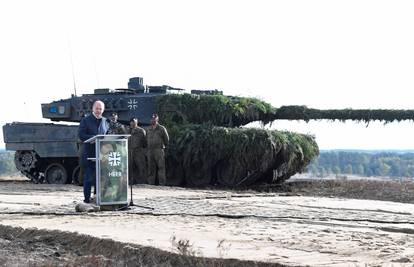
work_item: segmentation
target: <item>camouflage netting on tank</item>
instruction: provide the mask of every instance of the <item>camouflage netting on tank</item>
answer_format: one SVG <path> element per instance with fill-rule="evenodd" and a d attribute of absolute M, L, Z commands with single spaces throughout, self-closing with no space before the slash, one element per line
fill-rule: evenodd
<path fill-rule="evenodd" d="M 404 110 L 382 109 L 334 109 L 324 110 L 308 108 L 305 106 L 282 106 L 281 108 L 275 109 L 271 119 L 267 118 L 269 120 L 285 119 L 288 120 L 302 120 L 306 121 L 313 120 L 320 120 L 324 119 L 333 121 L 336 120 L 343 121 L 348 120 L 368 122 L 377 120 L 387 123 L 395 121 L 414 120 L 414 110 Z"/>
<path fill-rule="evenodd" d="M 335 120 L 344 121 L 348 120 L 368 122 L 377 120 L 387 123 L 395 121 L 414 120 L 414 110 L 373 109 L 331 109 L 325 110 L 309 108 L 305 106 L 284 106 L 276 108 L 265 102 L 254 98 L 236 97 L 232 97 L 220 95 L 200 95 L 183 94 L 179 95 L 170 95 L 160 96 L 157 100 L 157 110 L 164 118 L 177 123 L 192 123 L 199 124 L 208 122 L 214 125 L 232 127 L 244 125 L 254 121 L 260 121 L 265 124 L 277 120 L 302 120 L 306 121 L 313 120 Z"/>
<path fill-rule="evenodd" d="M 312 109 L 305 106 L 283 106 L 277 109 L 265 102 L 254 98 L 234 97 L 219 95 L 204 95 L 176 94 L 159 96 L 156 102 L 156 108 L 162 120 L 170 130 L 171 138 L 171 145 L 167 156 L 167 173 L 169 181 L 175 184 L 186 183 L 193 186 L 215 184 L 235 186 L 256 183 L 260 181 L 267 182 L 283 181 L 306 167 L 310 161 L 318 155 L 318 147 L 313 137 L 294 133 L 274 131 L 259 129 L 233 128 L 224 128 L 218 126 L 235 127 L 244 125 L 254 121 L 260 121 L 264 124 L 280 119 L 293 120 L 351 120 L 368 122 L 374 120 L 389 122 L 414 119 L 414 110 L 368 110 L 336 109 L 326 110 Z"/>
<path fill-rule="evenodd" d="M 167 153 L 167 174 L 169 182 L 176 185 L 185 183 L 191 186 L 218 184 L 229 186 L 246 185 L 259 182 L 280 182 L 301 171 L 307 166 L 309 162 L 317 156 L 319 152 L 317 144 L 312 136 L 293 133 L 250 128 L 228 128 L 203 125 L 176 125 L 167 125 L 170 131 L 171 141 Z"/>
<path fill-rule="evenodd" d="M 171 94 L 157 97 L 157 110 L 165 122 L 166 120 L 181 124 L 191 123 L 196 124 L 210 123 L 214 125 L 221 126 L 234 127 L 244 125 L 253 121 L 262 121 L 266 123 L 270 122 L 274 115 L 275 110 L 270 104 L 254 98 L 234 97 L 219 95 L 203 95 L 181 94 Z"/>
<path fill-rule="evenodd" d="M 269 104 L 255 98 L 229 97 L 221 95 L 203 95 L 177 94 L 157 97 L 157 112 L 169 130 L 171 138 L 170 146 L 167 153 L 167 174 L 169 182 L 175 184 L 185 183 L 191 186 L 218 184 L 229 186 L 246 185 L 261 182 L 281 182 L 298 172 L 302 171 L 319 152 L 318 147 L 313 137 L 296 133 L 247 128 L 226 128 L 217 126 L 237 127 L 255 121 L 261 121 L 266 124 L 272 120 L 276 110 Z"/>

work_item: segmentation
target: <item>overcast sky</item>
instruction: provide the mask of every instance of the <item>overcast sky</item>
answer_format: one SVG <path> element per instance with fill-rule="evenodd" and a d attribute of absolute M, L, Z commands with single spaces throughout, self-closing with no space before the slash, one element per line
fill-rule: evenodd
<path fill-rule="evenodd" d="M 222 89 L 225 94 L 258 97 L 276 106 L 287 105 L 304 105 L 315 108 L 381 108 L 414 109 L 414 1 L 332 1 L 275 1 L 240 1 L 213 0 L 203 1 L 136 1 L 56 1 L 38 1 L 0 0 L 0 89 L 2 93 L 0 109 L 0 125 L 14 121 L 42 121 L 40 104 L 68 97 L 74 92 L 71 62 L 72 55 L 77 94 L 90 93 L 96 87 L 113 88 L 127 87 L 128 77 L 142 76 L 147 85 L 167 85 L 189 89 Z M 369 124 L 314 122 L 279 122 L 273 124 L 274 128 L 314 134 L 321 148 L 390 149 L 414 149 L 414 122 L 388 124 L 374 123 Z"/>

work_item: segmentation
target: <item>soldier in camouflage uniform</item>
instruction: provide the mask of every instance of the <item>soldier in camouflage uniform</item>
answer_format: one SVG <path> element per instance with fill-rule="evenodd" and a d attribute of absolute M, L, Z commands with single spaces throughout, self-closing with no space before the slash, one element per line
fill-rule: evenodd
<path fill-rule="evenodd" d="M 129 172 L 131 176 L 131 184 L 146 183 L 147 173 L 146 148 L 146 131 L 142 128 L 138 126 L 138 118 L 133 118 L 130 122 L 129 134 L 131 134 L 128 147 L 129 147 Z"/>
<path fill-rule="evenodd" d="M 155 184 L 156 179 L 158 176 L 159 185 L 166 185 L 165 154 L 164 150 L 167 145 L 168 147 L 169 140 L 169 136 L 166 128 L 158 123 L 159 119 L 157 114 L 152 114 L 151 124 L 147 130 L 147 140 L 148 154 L 147 152 L 148 160 L 148 184 Z"/>
<path fill-rule="evenodd" d="M 126 134 L 125 126 L 118 122 L 118 117 L 117 113 L 112 113 L 112 115 L 109 122 L 109 127 L 108 134 Z"/>

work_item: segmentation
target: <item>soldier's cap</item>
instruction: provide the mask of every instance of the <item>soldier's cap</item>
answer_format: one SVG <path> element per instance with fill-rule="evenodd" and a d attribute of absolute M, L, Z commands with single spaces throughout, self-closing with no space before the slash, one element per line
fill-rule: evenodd
<path fill-rule="evenodd" d="M 154 113 L 153 115 L 152 113 L 152 118 L 155 118 L 153 119 L 158 118 L 158 114 Z"/>
<path fill-rule="evenodd" d="M 112 112 L 111 115 L 114 116 L 118 116 L 117 112 Z"/>
<path fill-rule="evenodd" d="M 138 122 L 138 118 L 134 117 L 130 119 L 130 122 L 137 120 Z"/>

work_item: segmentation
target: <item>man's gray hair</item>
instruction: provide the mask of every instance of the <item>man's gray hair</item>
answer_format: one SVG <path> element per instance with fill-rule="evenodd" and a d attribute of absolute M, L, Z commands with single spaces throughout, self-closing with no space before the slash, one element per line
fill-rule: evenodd
<path fill-rule="evenodd" d="M 93 106 L 92 106 L 93 108 L 96 104 L 100 103 L 98 104 L 101 104 L 104 108 L 105 106 L 104 102 L 100 100 L 96 100 L 93 104 Z"/>

